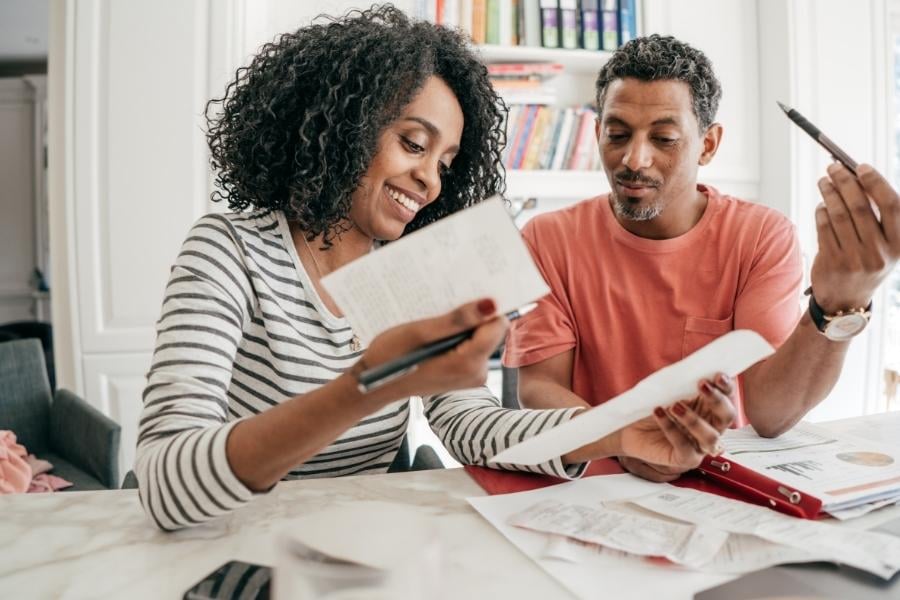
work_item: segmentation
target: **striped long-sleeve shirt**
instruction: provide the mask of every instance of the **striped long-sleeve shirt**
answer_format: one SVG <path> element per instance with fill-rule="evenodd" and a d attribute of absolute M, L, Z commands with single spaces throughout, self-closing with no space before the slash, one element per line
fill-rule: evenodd
<path fill-rule="evenodd" d="M 157 342 L 143 397 L 135 466 L 143 506 L 158 526 L 168 531 L 217 518 L 250 501 L 253 494 L 234 474 L 226 458 L 225 441 L 236 422 L 329 382 L 350 367 L 363 352 L 351 350 L 352 331 L 345 319 L 334 316 L 323 304 L 298 257 L 283 212 L 206 215 L 191 229 L 170 275 L 157 328 Z M 504 409 L 485 387 L 424 398 L 425 413 L 433 430 L 459 462 L 481 465 L 504 448 L 570 418 L 576 409 L 537 411 Z M 360 421 L 312 458 L 292 469 L 286 479 L 324 477 L 385 472 L 392 462 L 406 432 L 410 403 L 395 402 Z M 566 469 L 559 459 L 530 469 L 566 478 L 582 469 Z"/>

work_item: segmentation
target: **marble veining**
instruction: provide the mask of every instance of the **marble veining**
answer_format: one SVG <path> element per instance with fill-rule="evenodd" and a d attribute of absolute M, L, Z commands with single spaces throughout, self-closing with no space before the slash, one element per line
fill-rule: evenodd
<path fill-rule="evenodd" d="M 0 568 L 0 598 L 81 598 L 178 599 L 196 581 L 222 563 L 232 559 L 274 565 L 278 532 L 295 517 L 337 505 L 372 500 L 397 504 L 435 520 L 442 545 L 442 576 L 446 598 L 568 598 L 566 591 L 500 535 L 465 502 L 465 497 L 484 494 L 461 468 L 435 471 L 284 482 L 228 517 L 208 525 L 171 533 L 159 532 L 143 513 L 135 490 L 24 495 L 0 497 L 0 547 L 4 548 Z"/>

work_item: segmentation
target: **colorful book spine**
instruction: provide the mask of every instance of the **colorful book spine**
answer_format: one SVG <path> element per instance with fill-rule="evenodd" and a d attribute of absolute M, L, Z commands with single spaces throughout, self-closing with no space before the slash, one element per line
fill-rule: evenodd
<path fill-rule="evenodd" d="M 572 136 L 573 123 L 575 122 L 576 110 L 572 108 L 567 108 L 564 112 L 563 121 L 561 125 L 560 134 L 559 138 L 553 151 L 553 158 L 551 165 L 551 170 L 560 170 L 564 167 L 570 140 Z"/>
<path fill-rule="evenodd" d="M 578 34 L 578 7 L 577 0 L 559 0 L 560 26 L 561 47 L 568 49 L 575 49 L 579 47 Z"/>
<path fill-rule="evenodd" d="M 500 31 L 501 21 L 500 6 L 500 0 L 486 0 L 486 43 L 495 45 L 500 43 Z"/>
<path fill-rule="evenodd" d="M 599 0 L 581 0 L 581 33 L 582 47 L 587 50 L 601 50 L 600 31 L 600 7 Z"/>
<path fill-rule="evenodd" d="M 541 38 L 541 15 L 540 0 L 521 0 L 519 7 L 520 17 L 519 21 L 521 25 L 519 40 L 520 45 L 535 47 L 539 47 L 542 45 Z"/>
<path fill-rule="evenodd" d="M 540 0 L 541 14 L 542 40 L 542 46 L 549 48 L 558 48 L 560 45 L 559 7 L 557 0 Z"/>
<path fill-rule="evenodd" d="M 636 4 L 635 0 L 619 0 L 618 7 L 619 43 L 624 44 L 633 39 L 637 36 L 637 23 Z"/>
<path fill-rule="evenodd" d="M 472 39 L 475 44 L 486 44 L 486 37 L 487 33 L 486 28 L 487 0 L 472 0 L 472 16 L 471 35 Z"/>
<path fill-rule="evenodd" d="M 603 0 L 603 9 L 601 13 L 601 41 L 602 49 L 608 51 L 612 51 L 619 47 L 619 15 L 616 0 Z"/>

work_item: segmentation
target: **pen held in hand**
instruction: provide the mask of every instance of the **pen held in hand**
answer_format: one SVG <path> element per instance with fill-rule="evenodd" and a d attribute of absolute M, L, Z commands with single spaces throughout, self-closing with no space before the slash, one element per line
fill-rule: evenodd
<path fill-rule="evenodd" d="M 392 380 L 412 372 L 422 362 L 451 350 L 474 334 L 474 328 L 435 341 L 376 367 L 364 370 L 358 377 L 358 389 L 365 394 L 387 383 Z M 537 303 L 532 303 L 506 314 L 507 319 L 511 321 L 521 317 L 535 308 Z"/>
<path fill-rule="evenodd" d="M 857 163 L 845 152 L 826 136 L 814 125 L 796 110 L 785 105 L 780 102 L 776 102 L 783 111 L 784 111 L 788 118 L 796 124 L 807 133 L 824 148 L 830 153 L 833 158 L 842 164 L 856 176 Z"/>

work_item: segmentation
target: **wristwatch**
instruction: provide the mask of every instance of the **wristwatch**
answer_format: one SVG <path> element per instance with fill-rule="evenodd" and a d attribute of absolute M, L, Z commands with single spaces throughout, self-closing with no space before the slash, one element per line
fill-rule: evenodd
<path fill-rule="evenodd" d="M 855 308 L 840 310 L 833 314 L 826 314 L 822 308 L 816 301 L 811 288 L 805 292 L 809 297 L 809 314 L 817 328 L 824 336 L 833 341 L 847 341 L 863 331 L 871 318 L 872 301 L 865 308 Z"/>

